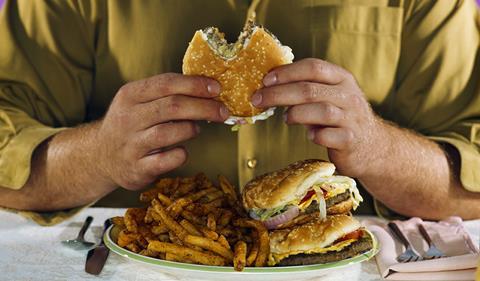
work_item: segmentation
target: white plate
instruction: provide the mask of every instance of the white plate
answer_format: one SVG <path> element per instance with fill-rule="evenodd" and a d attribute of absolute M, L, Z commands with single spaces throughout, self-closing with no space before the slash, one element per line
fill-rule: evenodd
<path fill-rule="evenodd" d="M 232 266 L 211 266 L 174 262 L 143 256 L 130 251 L 119 246 L 116 243 L 115 235 L 110 235 L 114 226 L 110 226 L 103 238 L 106 245 L 111 251 L 124 257 L 129 260 L 140 263 L 154 270 L 157 270 L 169 274 L 178 278 L 183 278 L 209 280 L 223 280 L 234 281 L 259 280 L 263 281 L 272 280 L 292 280 L 305 279 L 322 276 L 333 271 L 345 268 L 368 260 L 374 256 L 378 251 L 378 243 L 374 235 L 368 232 L 372 238 L 373 244 L 373 248 L 366 252 L 357 256 L 341 261 L 323 264 L 318 264 L 299 266 L 271 267 L 247 267 L 241 272 L 234 271 Z"/>

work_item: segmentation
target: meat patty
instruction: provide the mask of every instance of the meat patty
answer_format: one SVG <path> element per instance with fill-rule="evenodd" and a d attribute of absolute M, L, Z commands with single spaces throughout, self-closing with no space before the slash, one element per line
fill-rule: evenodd
<path fill-rule="evenodd" d="M 336 204 L 346 200 L 350 198 L 350 193 L 351 192 L 347 191 L 346 192 L 339 194 L 336 196 L 326 199 L 326 207 L 328 208 Z M 315 200 L 305 209 L 305 213 L 312 213 L 318 211 L 318 202 Z"/>
<path fill-rule="evenodd" d="M 340 251 L 330 251 L 325 253 L 317 254 L 299 254 L 290 256 L 280 261 L 276 266 L 290 266 L 301 265 L 320 264 L 333 262 L 342 260 L 353 257 L 366 252 L 373 248 L 373 243 L 371 239 L 367 237 L 363 237 Z"/>

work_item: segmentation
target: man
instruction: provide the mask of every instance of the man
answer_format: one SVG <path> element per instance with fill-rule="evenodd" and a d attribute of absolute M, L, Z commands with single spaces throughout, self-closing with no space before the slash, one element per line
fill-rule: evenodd
<path fill-rule="evenodd" d="M 403 215 L 437 219 L 450 215 L 459 215 L 467 219 L 480 217 L 480 137 L 479 28 L 475 20 L 477 13 L 474 1 L 326 1 L 262 0 L 257 8 L 257 19 L 294 50 L 297 62 L 272 70 L 264 79 L 265 87 L 253 95 L 252 102 L 257 107 L 286 107 L 285 115 L 279 109 L 274 117 L 254 125 L 242 127 L 237 135 L 222 123 L 230 114 L 222 104 L 212 99 L 221 91 L 217 82 L 203 77 L 188 77 L 180 74 L 182 56 L 194 31 L 207 26 L 217 26 L 232 39 L 241 29 L 250 2 L 245 0 L 175 1 L 7 1 L 0 15 L 0 137 L 0 207 L 41 212 L 62 210 L 87 205 L 110 193 L 100 204 L 123 206 L 137 201 L 138 196 L 124 190 L 140 190 L 161 176 L 194 174 L 203 170 L 211 177 L 221 173 L 242 185 L 254 176 L 300 159 L 328 156 L 342 174 L 357 178 L 370 194 L 389 208 Z"/>

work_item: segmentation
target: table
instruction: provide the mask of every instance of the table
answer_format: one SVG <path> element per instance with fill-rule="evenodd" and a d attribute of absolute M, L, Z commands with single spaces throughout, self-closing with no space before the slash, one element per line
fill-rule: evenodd
<path fill-rule="evenodd" d="M 109 217 L 124 214 L 125 209 L 101 208 L 87 208 L 75 216 L 60 224 L 49 227 L 42 227 L 18 215 L 0 210 L 0 280 L 91 280 L 93 276 L 84 272 L 84 264 L 86 256 L 86 251 L 77 251 L 67 248 L 59 242 L 63 240 L 75 238 L 83 222 L 88 215 L 93 216 L 94 220 L 86 235 L 86 240 L 99 242 L 102 231 L 104 220 Z M 140 266 L 136 263 L 129 261 L 118 255 L 111 253 L 101 274 L 96 280 L 180 280 L 171 276 Z M 332 281 L 358 280 L 367 281 L 377 281 L 381 280 L 375 261 L 374 259 L 331 274 L 321 278 L 321 280 Z"/>

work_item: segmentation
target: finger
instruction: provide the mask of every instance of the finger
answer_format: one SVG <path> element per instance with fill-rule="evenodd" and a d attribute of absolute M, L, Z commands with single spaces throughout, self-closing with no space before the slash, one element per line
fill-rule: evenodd
<path fill-rule="evenodd" d="M 287 106 L 312 103 L 325 102 L 330 103 L 340 108 L 345 108 L 349 102 L 350 95 L 348 95 L 344 92 L 340 91 L 338 87 L 334 86 L 311 82 L 296 82 L 283 85 L 274 86 L 258 90 L 252 97 L 252 103 L 255 107 L 264 108 L 275 106 Z"/>
<path fill-rule="evenodd" d="M 341 128 L 323 127 L 319 128 L 315 127 L 308 130 L 308 138 L 316 144 L 324 146 L 328 148 L 342 150 L 346 149 L 353 143 L 354 139 L 354 135 L 349 129 L 345 128 Z"/>
<path fill-rule="evenodd" d="M 306 104 L 298 105 L 290 107 L 286 113 L 285 120 L 287 124 L 297 124 L 312 125 L 335 126 L 341 126 L 345 120 L 344 111 L 337 107 L 329 103 L 313 103 L 311 104 Z"/>
<path fill-rule="evenodd" d="M 179 95 L 172 95 L 149 103 L 140 105 L 138 105 L 143 107 L 140 111 L 141 117 L 137 116 L 142 123 L 144 128 L 152 126 L 156 124 L 177 120 L 203 120 L 215 122 L 224 122 L 230 115 L 228 109 L 220 102 L 211 99 L 197 98 Z"/>
<path fill-rule="evenodd" d="M 162 123 L 149 128 L 145 131 L 141 131 L 140 135 L 136 139 L 136 141 L 141 154 L 145 155 L 161 148 L 173 145 L 187 140 L 192 138 L 198 134 L 200 130 L 199 126 L 193 122 L 189 121 L 180 121 L 178 122 Z"/>
<path fill-rule="evenodd" d="M 160 175 L 168 172 L 183 165 L 187 159 L 187 153 L 185 149 L 181 147 L 177 147 L 166 151 L 153 154 L 143 157 L 138 163 L 141 169 L 151 177 L 156 177 Z"/>
<path fill-rule="evenodd" d="M 220 91 L 220 86 L 218 82 L 210 78 L 199 76 L 190 76 L 174 73 L 165 73 L 141 80 L 136 81 L 126 84 L 119 90 L 119 94 L 123 95 L 136 102 L 148 102 L 167 96 L 175 94 L 180 94 L 190 96 L 207 98 L 211 98 L 219 95 Z"/>
<path fill-rule="evenodd" d="M 307 58 L 290 64 L 279 66 L 268 73 L 263 80 L 264 85 L 268 87 L 274 85 L 283 84 L 301 81 L 310 81 L 334 85 L 340 83 L 349 76 L 348 72 L 342 68 L 334 64 L 319 59 Z"/>

